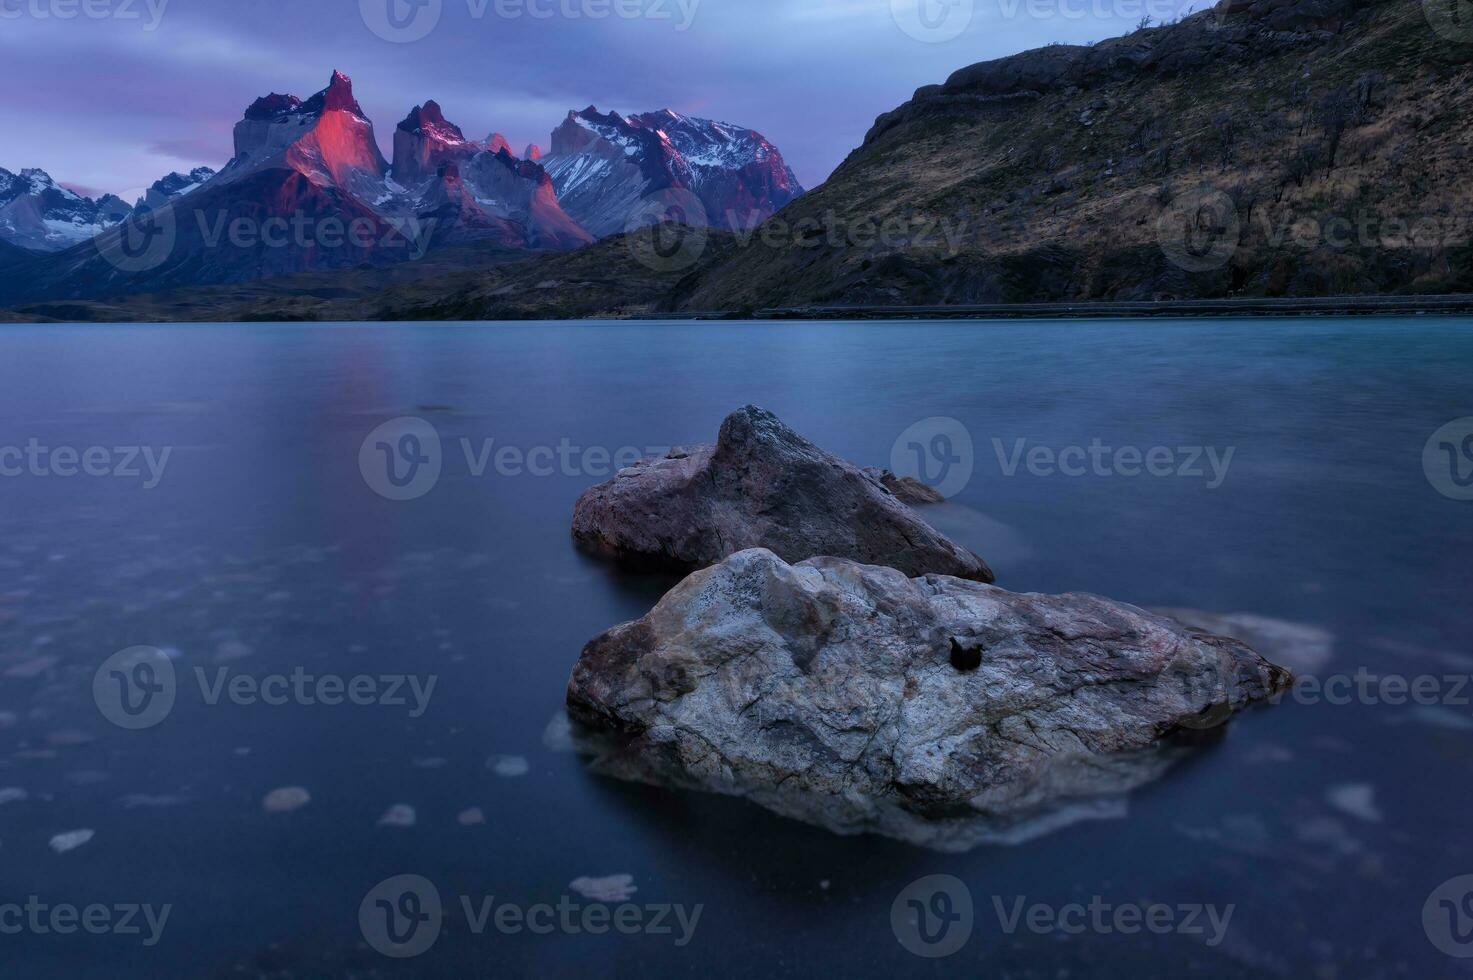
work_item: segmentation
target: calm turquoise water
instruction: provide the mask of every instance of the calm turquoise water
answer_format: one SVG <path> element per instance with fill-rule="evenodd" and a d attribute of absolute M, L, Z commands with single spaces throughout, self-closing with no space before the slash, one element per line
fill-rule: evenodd
<path fill-rule="evenodd" d="M 126 935 L 0 934 L 7 977 L 652 975 L 763 976 L 934 974 L 1008 976 L 1465 976 L 1467 963 L 1437 950 L 1422 912 L 1434 888 L 1473 869 L 1473 711 L 1448 679 L 1473 668 L 1473 505 L 1438 493 L 1423 466 L 1423 446 L 1441 425 L 1473 414 L 1473 335 L 1462 322 L 1430 319 L 1158 323 L 7 327 L 0 331 L 0 446 L 170 450 L 161 477 L 0 476 L 0 787 L 27 794 L 0 805 L 0 902 L 172 906 L 156 946 Z M 1013 590 L 1089 590 L 1143 605 L 1250 613 L 1317 627 L 1334 636 L 1324 675 L 1437 676 L 1443 704 L 1286 703 L 1253 712 L 1110 819 L 1079 823 L 1030 842 L 949 856 L 878 838 L 839 838 L 733 800 L 632 787 L 593 778 L 547 734 L 580 647 L 606 627 L 644 614 L 672 580 L 619 574 L 573 550 L 567 531 L 574 498 L 602 473 L 600 452 L 711 440 L 724 414 L 749 401 L 771 409 L 816 443 L 863 464 L 887 465 L 901 431 L 932 416 L 955 418 L 973 438 L 972 478 L 953 501 L 963 537 Z M 457 897 L 555 905 L 577 877 L 631 874 L 637 903 L 703 906 L 694 935 L 474 934 Z M 1233 905 L 1223 942 L 1195 934 L 1005 933 L 994 904 L 1090 902 Z M 194 670 L 209 676 L 402 675 L 437 679 L 429 706 L 207 703 Z M 1020 438 L 1026 447 L 1205 447 L 1234 452 L 1225 478 L 1004 472 Z M 428 953 L 401 962 L 375 953 L 360 933 L 359 904 L 379 881 L 407 872 L 433 881 L 448 908 L 442 934 Z M 977 906 L 971 942 L 946 960 L 911 956 L 891 931 L 891 903 L 906 884 L 931 873 L 960 877 Z M 166 648 L 179 682 L 175 707 L 157 726 L 133 732 L 109 723 L 93 697 L 93 677 L 112 654 L 137 644 Z M 364 481 L 359 450 L 375 426 L 404 415 L 429 421 L 444 445 L 439 482 L 416 500 L 387 501 Z M 590 449 L 544 475 L 470 471 L 460 444 Z M 294 813 L 265 813 L 261 799 L 278 787 L 305 787 L 312 802 Z M 47 847 L 52 836 L 86 828 L 96 836 L 68 854 Z M 414 807 L 415 827 L 377 825 L 394 804 Z M 523 776 L 488 767 L 502 755 L 526 758 Z"/>

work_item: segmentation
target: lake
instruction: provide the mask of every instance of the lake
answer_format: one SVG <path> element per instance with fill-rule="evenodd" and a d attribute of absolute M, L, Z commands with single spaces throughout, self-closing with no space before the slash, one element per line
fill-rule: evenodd
<path fill-rule="evenodd" d="M 0 334 L 0 949 L 11 977 L 90 977 L 841 976 L 1466 976 L 1473 906 L 1457 877 L 1473 872 L 1468 786 L 1473 785 L 1473 510 L 1433 433 L 1473 413 L 1473 333 L 1458 319 L 1372 318 L 1142 322 L 4 326 Z M 947 531 L 985 558 L 1013 591 L 1090 591 L 1147 607 L 1176 607 L 1285 620 L 1318 641 L 1317 689 L 1244 714 L 1169 773 L 1116 808 L 1032 839 L 950 855 L 879 837 L 839 837 L 738 800 L 616 783 L 587 773 L 557 725 L 570 668 L 590 637 L 647 612 L 676 579 L 621 572 L 574 549 L 568 532 L 573 501 L 629 452 L 712 441 L 724 415 L 749 402 L 772 410 L 816 444 L 863 465 L 889 466 L 901 433 L 954 420 L 973 445 L 958 453 Z M 960 878 L 975 906 L 970 941 L 946 959 L 914 956 L 896 939 L 891 906 L 910 884 L 932 874 Z M 359 924 L 379 883 L 404 874 L 432 883 L 443 907 L 434 944 L 413 959 L 382 956 Z M 442 452 L 404 487 L 372 477 L 380 425 L 405 416 L 423 420 Z M 148 716 L 111 683 L 167 674 L 172 703 Z M 586 913 L 591 892 L 634 907 L 624 931 Z M 141 645 L 164 651 L 156 674 L 111 657 Z M 1148 929 L 1118 909 L 1160 906 L 1169 928 Z M 530 908 L 577 906 L 543 932 Z"/>

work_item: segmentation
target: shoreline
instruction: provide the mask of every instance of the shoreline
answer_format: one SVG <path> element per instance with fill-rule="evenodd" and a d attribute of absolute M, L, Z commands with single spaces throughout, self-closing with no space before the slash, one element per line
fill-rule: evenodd
<path fill-rule="evenodd" d="M 933 306 L 806 306 L 767 308 L 750 311 L 719 311 L 623 314 L 563 318 L 547 314 L 500 320 L 453 319 L 437 322 L 523 322 L 541 320 L 552 322 L 665 321 L 761 321 L 980 320 L 1262 318 L 1330 316 L 1473 316 L 1473 293 L 1444 295 L 1202 299 L 1195 300 L 1010 303 Z M 189 317 L 86 317 L 87 312 L 133 314 L 124 298 L 110 301 L 60 301 L 0 309 L 0 324 L 93 323 L 242 323 L 263 322 L 352 323 L 429 322 L 381 317 L 354 319 L 300 317 L 283 320 L 214 318 L 196 308 Z"/>
<path fill-rule="evenodd" d="M 1425 296 L 1373 296 L 1132 301 L 1105 301 L 983 304 L 935 306 L 876 306 L 842 307 L 809 306 L 761 309 L 748 315 L 728 313 L 657 315 L 654 319 L 857 320 L 890 319 L 1052 319 L 1238 317 L 1250 316 L 1467 315 L 1473 314 L 1473 293 Z"/>

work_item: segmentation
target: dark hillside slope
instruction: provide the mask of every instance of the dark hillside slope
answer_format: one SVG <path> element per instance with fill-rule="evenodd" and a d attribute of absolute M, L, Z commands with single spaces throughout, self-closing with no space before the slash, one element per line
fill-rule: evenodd
<path fill-rule="evenodd" d="M 787 207 L 679 299 L 685 310 L 744 309 L 799 305 L 881 305 L 1473 291 L 1468 240 L 1473 228 L 1473 184 L 1468 179 L 1473 136 L 1473 31 L 1434 30 L 1417 1 L 1227 0 L 1218 9 L 1088 47 L 1059 45 L 965 68 L 883 117 L 828 182 Z"/>

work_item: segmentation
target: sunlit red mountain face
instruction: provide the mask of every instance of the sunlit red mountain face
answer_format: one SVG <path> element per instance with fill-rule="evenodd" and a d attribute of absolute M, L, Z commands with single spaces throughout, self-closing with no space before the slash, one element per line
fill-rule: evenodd
<path fill-rule="evenodd" d="M 35 261 L 29 273 L 0 281 L 0 298 L 16 300 L 84 297 L 182 286 L 227 283 L 295 272 L 399 263 L 449 244 L 476 242 L 529 251 L 576 249 L 647 220 L 645 202 L 676 191 L 702 203 L 685 220 L 720 227 L 751 227 L 803 192 L 776 147 L 753 130 L 667 111 L 631 116 L 572 111 L 552 135 L 550 155 L 533 144 L 519 158 L 503 135 L 493 133 L 484 141 L 469 139 L 434 99 L 415 106 L 393 131 L 393 161 L 385 159 L 348 76 L 335 70 L 326 88 L 307 99 L 277 92 L 255 99 L 234 127 L 234 155 L 217 175 L 205 168 L 157 181 L 136 212 L 55 189 L 79 215 L 70 238 L 49 238 L 55 258 Z M 37 235 L 12 235 L 0 224 L 0 239 L 35 250 Z M 157 258 L 131 254 L 140 247 L 157 250 Z M 164 250 L 159 225 L 165 225 L 170 248 Z"/>

